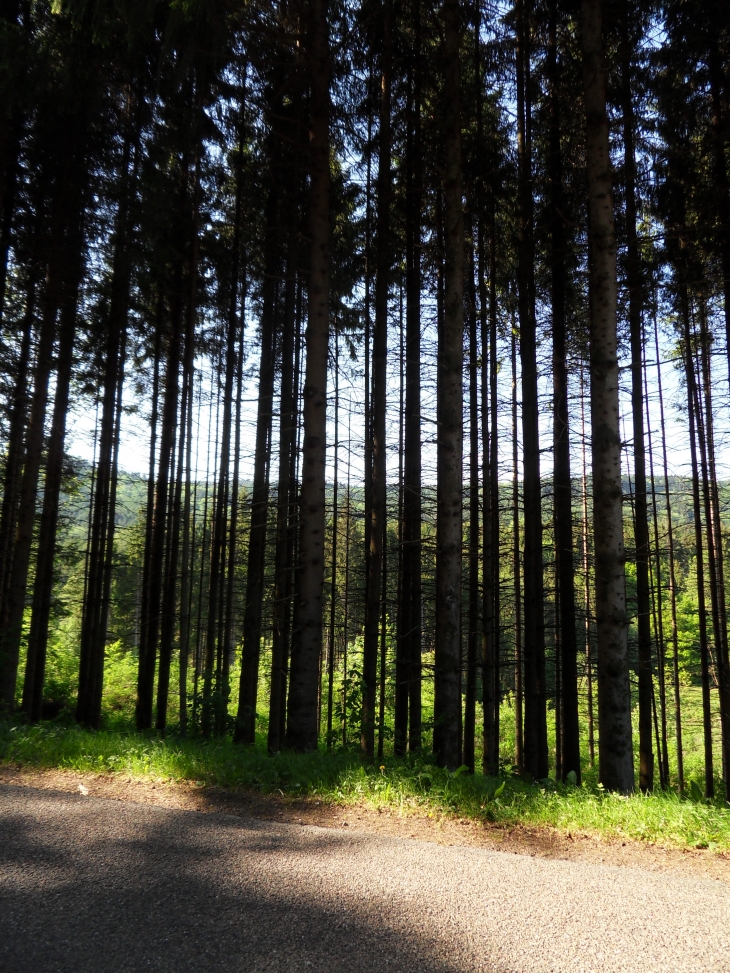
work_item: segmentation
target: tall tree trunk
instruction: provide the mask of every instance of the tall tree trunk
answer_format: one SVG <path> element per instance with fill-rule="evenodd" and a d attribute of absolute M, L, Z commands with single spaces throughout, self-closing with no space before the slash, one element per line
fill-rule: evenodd
<path fill-rule="evenodd" d="M 584 640 L 586 683 L 589 762 L 592 769 L 595 765 L 595 735 L 593 675 L 593 660 L 591 630 L 590 584 L 588 489 L 588 482 L 586 452 L 585 409 L 585 377 L 584 367 L 581 367 L 581 449 L 582 467 L 581 488 L 582 510 L 582 542 L 584 618 Z"/>
<path fill-rule="evenodd" d="M 326 743 L 328 750 L 331 750 L 333 741 L 333 720 L 336 618 L 337 596 L 338 517 L 338 474 L 339 440 L 339 337 L 335 330 L 335 361 L 334 366 L 335 376 L 334 421 L 334 463 L 331 572 L 330 589 L 328 652 L 328 686 Z"/>
<path fill-rule="evenodd" d="M 645 416 L 647 433 L 649 464 L 649 494 L 651 498 L 654 547 L 654 556 L 650 563 L 650 586 L 652 594 L 652 609 L 657 650 L 657 667 L 659 690 L 661 723 L 660 760 L 660 786 L 665 790 L 669 785 L 670 774 L 669 769 L 666 683 L 666 645 L 663 612 L 663 576 L 660 552 L 658 501 L 654 465 L 654 458 L 649 401 L 647 396 L 645 404 Z M 648 387 L 646 355 L 643 362 L 643 386 Z M 656 575 L 656 586 L 653 582 Z"/>
<path fill-rule="evenodd" d="M 17 201 L 20 170 L 19 160 L 24 127 L 31 114 L 26 99 L 26 92 L 33 89 L 28 83 L 28 69 L 31 63 L 31 22 L 29 4 L 13 0 L 6 0 L 0 7 L 0 40 L 5 62 L 0 71 L 0 323 L 3 319 L 7 279 L 8 259 L 13 232 L 13 221 Z"/>
<path fill-rule="evenodd" d="M 2 493 L 2 504 L 0 508 L 0 607 L 5 602 L 12 575 L 13 544 L 23 470 L 24 452 L 24 438 L 29 400 L 29 382 L 31 363 L 31 342 L 35 312 L 37 280 L 37 260 L 33 260 L 26 292 L 26 305 L 21 328 L 20 347 L 16 367 L 4 465 Z"/>
<path fill-rule="evenodd" d="M 326 403 L 329 330 L 330 236 L 329 84 L 330 80 L 329 42 L 326 0 L 313 0 L 309 5 L 310 122 L 310 163 L 309 234 L 310 258 L 309 291 L 309 317 L 306 338 L 306 371 L 303 412 L 302 481 L 300 501 L 299 554 L 296 584 L 295 617 L 288 708 L 287 744 L 294 750 L 315 750 L 318 742 L 316 721 L 318 666 L 322 645 L 324 562 L 326 422 Z"/>
<path fill-rule="evenodd" d="M 351 519 L 351 495 L 350 491 L 351 477 L 350 457 L 351 453 L 351 408 L 348 408 L 348 454 L 346 497 L 345 537 L 346 541 L 345 550 L 345 587 L 344 592 L 345 598 L 343 632 L 343 658 L 342 703 L 342 719 L 341 728 L 343 748 L 347 746 L 347 732 L 348 726 L 347 715 L 348 667 L 349 611 L 349 595 L 351 535 L 350 531 Z"/>
<path fill-rule="evenodd" d="M 187 736 L 188 722 L 188 678 L 191 625 L 192 586 L 191 581 L 193 573 L 194 555 L 191 548 L 194 543 L 194 525 L 195 521 L 192 479 L 192 452 L 193 430 L 194 388 L 195 372 L 193 367 L 192 373 L 187 369 L 189 376 L 187 383 L 187 400 L 184 404 L 188 417 L 185 450 L 185 476 L 182 524 L 181 570 L 180 583 L 180 617 L 178 695 L 179 731 L 182 737 Z"/>
<path fill-rule="evenodd" d="M 113 536 L 116 515 L 115 504 L 115 458 L 118 454 L 120 413 L 119 404 L 122 392 L 131 281 L 131 260 L 129 242 L 131 197 L 138 173 L 139 157 L 138 147 L 141 124 L 138 113 L 136 132 L 132 131 L 130 112 L 128 108 L 123 155 L 120 173 L 120 194 L 117 214 L 104 376 L 98 465 L 96 470 L 91 517 L 91 535 L 88 550 L 88 580 L 83 600 L 80 648 L 79 681 L 76 716 L 78 722 L 97 728 L 100 719 L 106 630 L 104 594 L 110 579 L 112 552 L 107 543 Z M 133 147 L 134 151 L 134 166 L 130 174 L 129 167 Z"/>
<path fill-rule="evenodd" d="M 477 310 L 474 277 L 475 266 L 472 253 L 468 287 L 469 375 L 469 497 L 468 572 L 469 594 L 464 725 L 463 761 L 472 774 L 475 770 L 476 693 L 477 689 L 477 660 L 482 639 L 480 628 L 480 589 L 479 582 L 480 538 L 479 469 L 479 414 Z"/>
<path fill-rule="evenodd" d="M 717 206 L 718 226 L 717 233 L 721 264 L 728 371 L 730 376 L 730 188 L 728 181 L 726 162 L 726 134 L 723 110 L 723 68 L 719 45 L 720 32 L 717 13 L 722 7 L 709 5 L 713 12 L 710 17 L 708 37 L 709 47 L 709 68 L 714 185 L 713 190 L 713 202 Z M 725 77 L 724 86 L 727 99 L 727 81 Z"/>
<path fill-rule="evenodd" d="M 584 65 L 584 88 L 586 112 L 586 152 L 588 177 L 591 304 L 590 324 L 591 428 L 596 617 L 599 682 L 600 779 L 607 789 L 627 793 L 634 789 L 634 775 L 625 590 L 616 311 L 617 300 L 616 251 L 606 95 L 605 63 L 601 27 L 601 0 L 581 0 L 581 36 Z"/>
<path fill-rule="evenodd" d="M 73 349 L 76 331 L 78 292 L 82 274 L 83 222 L 80 214 L 77 221 L 70 229 L 66 243 L 68 249 L 67 264 L 67 275 L 64 281 L 60 316 L 55 398 L 48 444 L 43 494 L 43 504 L 38 541 L 31 620 L 27 649 L 23 706 L 27 716 L 34 721 L 41 719 L 47 642 L 52 600 L 54 565 L 66 428 L 73 358 Z"/>
<path fill-rule="evenodd" d="M 421 232 L 422 193 L 421 176 L 421 116 L 420 57 L 421 17 L 420 0 L 413 0 L 411 12 L 414 33 L 409 98 L 408 128 L 406 146 L 406 302 L 404 451 L 403 466 L 403 565 L 401 585 L 400 630 L 398 634 L 398 646 L 402 675 L 396 667 L 395 730 L 394 750 L 398 754 L 404 753 L 407 745 L 413 753 L 421 748 L 421 529 L 422 511 L 421 488 Z"/>
<path fill-rule="evenodd" d="M 361 750 L 368 759 L 374 758 L 375 705 L 377 674 L 378 639 L 381 611 L 381 595 L 386 525 L 386 441 L 388 292 L 390 273 L 391 121 L 391 60 L 393 11 L 391 0 L 383 0 L 383 27 L 381 71 L 381 92 L 379 118 L 379 156 L 377 186 L 377 239 L 375 305 L 372 360 L 372 452 L 371 481 L 365 486 L 370 492 L 370 524 L 367 566 L 367 598 L 364 635 L 363 664 L 363 696 L 361 738 Z"/>
<path fill-rule="evenodd" d="M 443 330 L 439 338 L 437 408 L 437 552 L 434 711 L 434 752 L 441 765 L 454 769 L 461 763 L 461 585 L 462 567 L 463 375 L 464 224 L 462 200 L 460 78 L 460 8 L 458 0 L 445 0 L 443 8 L 444 91 L 443 96 L 444 148 L 444 248 L 445 254 Z"/>
<path fill-rule="evenodd" d="M 160 655 L 157 692 L 156 728 L 163 733 L 166 727 L 171 659 L 178 617 L 181 621 L 177 632 L 181 633 L 183 615 L 176 611 L 177 599 L 183 477 L 188 424 L 192 422 L 192 407 L 188 412 L 187 405 L 192 406 L 191 390 L 194 378 L 195 328 L 197 305 L 199 228 L 199 212 L 201 195 L 200 172 L 200 148 L 198 126 L 194 121 L 192 128 L 196 141 L 193 174 L 193 190 L 190 202 L 188 255 L 185 279 L 187 295 L 185 306 L 185 323 L 182 362 L 183 381 L 179 422 L 180 426 L 176 475 L 171 503 L 171 515 L 168 525 L 169 556 L 162 594 L 160 640 Z M 197 102 L 194 111 L 201 111 Z"/>
<path fill-rule="evenodd" d="M 704 302 L 700 308 L 701 324 L 701 383 L 705 405 L 705 421 L 708 475 L 711 534 L 714 550 L 716 609 L 718 617 L 718 634 L 717 645 L 722 741 L 723 776 L 726 790 L 726 798 L 730 798 L 730 664 L 728 649 L 727 610 L 724 571 L 724 556 L 718 483 L 716 470 L 710 341 L 707 325 L 707 310 Z"/>
<path fill-rule="evenodd" d="M 58 312 L 68 294 L 69 265 L 74 259 L 73 245 L 69 246 L 68 235 L 72 227 L 81 225 L 83 189 L 75 173 L 70 168 L 60 172 L 52 206 L 49 256 L 42 318 L 39 331 L 34 374 L 34 386 L 26 432 L 24 466 L 18 501 L 18 508 L 12 557 L 12 565 L 2 603 L 0 646 L 0 707 L 9 713 L 13 710 L 34 525 L 39 475 L 44 442 L 44 428 Z M 69 167 L 73 166 L 76 150 L 68 143 L 63 157 Z M 70 127 L 69 140 L 73 137 Z"/>
<path fill-rule="evenodd" d="M 139 654 L 136 707 L 135 711 L 137 730 L 149 729 L 152 725 L 154 686 L 161 615 L 161 599 L 163 586 L 169 497 L 169 485 L 178 411 L 182 318 L 181 296 L 182 286 L 182 272 L 179 262 L 175 274 L 172 311 L 168 339 L 164 395 L 161 419 L 160 444 L 149 545 L 149 561 L 145 611 L 142 618 Z"/>
<path fill-rule="evenodd" d="M 268 735 L 268 748 L 271 753 L 279 752 L 283 743 L 281 731 L 285 705 L 286 672 L 285 663 L 290 634 L 292 573 L 291 555 L 292 505 L 295 500 L 292 491 L 291 473 L 295 442 L 298 377 L 295 367 L 295 357 L 298 344 L 298 322 L 296 312 L 297 262 L 293 231 L 290 231 L 285 300 L 284 327 L 282 338 L 279 425 L 279 463 L 277 487 L 277 507 L 271 686 Z"/>
<path fill-rule="evenodd" d="M 80 652 L 79 677 L 76 716 L 78 722 L 96 728 L 101 715 L 101 701 L 108 606 L 105 601 L 105 594 L 110 578 L 113 550 L 108 547 L 112 543 L 116 514 L 116 459 L 118 452 L 121 412 L 120 404 L 123 385 L 127 306 L 125 304 L 121 332 L 110 322 L 102 408 L 101 433 L 91 516 L 91 534 L 88 549 L 88 579 L 84 596 Z"/>
<path fill-rule="evenodd" d="M 663 477 L 667 520 L 667 538 L 669 570 L 669 586 L 673 655 L 673 676 L 675 732 L 678 790 L 681 795 L 684 791 L 684 772 L 679 665 L 679 651 L 677 609 L 677 590 L 674 549 L 674 536 L 669 478 L 661 362 L 655 299 L 654 322 L 654 344 L 656 364 L 662 447 Z"/>
<path fill-rule="evenodd" d="M 278 217 L 279 201 L 276 188 L 272 188 L 268 204 L 267 251 L 264 302 L 261 319 L 261 348 L 254 462 L 248 553 L 246 593 L 243 626 L 243 641 L 238 710 L 234 735 L 234 742 L 250 744 L 255 742 L 255 726 L 258 688 L 267 525 L 268 521 L 269 480 L 275 365 L 276 276 L 278 272 Z M 214 552 L 211 571 L 211 609 L 215 602 L 214 594 L 217 590 L 217 562 L 224 538 L 222 524 L 220 534 L 214 538 Z M 228 445 L 224 440 L 225 458 L 228 462 Z M 209 623 L 209 634 L 214 631 Z"/>
<path fill-rule="evenodd" d="M 522 605 L 519 479 L 518 462 L 518 415 L 517 392 L 517 356 L 516 335 L 513 321 L 511 345 L 512 387 L 512 464 L 513 468 L 512 491 L 512 551 L 515 653 L 515 763 L 520 773 L 524 768 L 524 689 Z"/>
<path fill-rule="evenodd" d="M 194 725 L 197 721 L 198 711 L 201 700 L 199 690 L 199 679 L 202 674 L 204 683 L 203 697 L 210 694 L 210 680 L 208 672 L 208 658 L 203 659 L 204 640 L 203 635 L 203 596 L 205 588 L 205 569 L 208 562 L 208 534 L 209 520 L 208 515 L 209 497 L 210 461 L 213 422 L 211 405 L 208 415 L 208 429 L 206 451 L 204 499 L 201 522 L 200 563 L 198 577 L 198 601 L 196 615 L 196 628 L 194 662 L 194 677 L 192 719 Z M 199 387 L 198 427 L 200 428 L 200 411 L 202 403 L 202 375 L 201 373 Z M 194 509 L 197 510 L 197 494 Z M 201 718 L 201 730 L 203 722 Z"/>
<path fill-rule="evenodd" d="M 699 472 L 697 456 L 695 375 L 692 357 L 692 346 L 690 326 L 689 297 L 685 283 L 680 280 L 680 311 L 683 329 L 683 352 L 688 401 L 689 439 L 693 489 L 693 513 L 695 532 L 695 543 L 701 675 L 704 740 L 705 797 L 714 798 L 714 787 L 711 704 L 710 697 L 710 661 L 708 641 L 704 569 L 704 543 L 702 525 L 702 511 Z"/>
<path fill-rule="evenodd" d="M 635 494 L 634 501 L 635 530 L 638 648 L 639 718 L 639 765 L 640 787 L 645 792 L 653 790 L 654 756 L 652 746 L 652 702 L 653 698 L 649 575 L 649 537 L 647 501 L 643 411 L 644 397 L 642 364 L 644 356 L 642 324 L 642 285 L 638 236 L 636 226 L 634 123 L 631 77 L 632 40 L 628 0 L 623 0 L 621 11 L 621 84 L 627 247 L 627 274 L 631 359 Z"/>
<path fill-rule="evenodd" d="M 701 331 L 698 342 L 700 361 L 697 368 L 699 373 L 695 382 L 695 415 L 699 447 L 708 558 L 708 566 L 716 666 L 720 708 L 723 777 L 727 780 L 726 773 L 730 751 L 728 747 L 728 732 L 730 725 L 727 661 L 727 627 L 722 560 L 722 540 L 719 518 L 719 505 L 716 501 L 717 485 L 715 470 L 712 410 L 710 392 L 711 380 L 708 349 L 709 337 L 707 333 L 704 308 L 700 307 Z M 702 400 L 704 391 L 704 415 Z"/>
<path fill-rule="evenodd" d="M 491 196 L 492 215 L 490 237 L 489 280 L 489 293 L 487 297 L 484 261 L 484 231 L 480 220 L 478 227 L 480 298 L 482 377 L 482 390 L 483 510 L 483 608 L 484 628 L 482 644 L 483 745 L 483 772 L 492 775 L 499 773 L 499 723 L 500 687 L 499 646 L 500 642 L 499 551 L 499 513 L 497 395 L 497 367 L 496 236 L 496 202 L 493 186 Z"/>
<path fill-rule="evenodd" d="M 553 430 L 554 452 L 554 527 L 556 554 L 556 580 L 559 593 L 560 698 L 560 720 L 556 730 L 560 730 L 561 750 L 561 775 L 564 780 L 571 771 L 580 780 L 580 753 L 577 676 L 577 648 L 575 604 L 572 487 L 570 460 L 570 437 L 566 327 L 565 226 L 563 212 L 563 174 L 562 170 L 559 74 L 557 51 L 557 3 L 552 0 L 550 7 L 548 66 L 550 77 L 550 142 L 549 161 L 551 189 L 551 283 L 553 358 L 554 422 Z"/>
<path fill-rule="evenodd" d="M 533 219 L 529 94 L 530 83 L 529 16 L 525 6 L 526 0 L 516 0 L 517 41 L 518 187 L 518 291 L 522 401 L 524 521 L 524 768 L 538 780 L 548 775 L 544 630 L 543 535 L 541 508 L 542 501 L 540 475 L 537 369 L 537 328 L 535 305 Z"/>

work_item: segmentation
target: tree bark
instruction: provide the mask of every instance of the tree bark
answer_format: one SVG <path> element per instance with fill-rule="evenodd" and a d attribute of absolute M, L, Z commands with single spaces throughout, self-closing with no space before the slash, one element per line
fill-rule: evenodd
<path fill-rule="evenodd" d="M 150 532 L 148 576 L 145 611 L 142 618 L 139 657 L 136 707 L 135 711 L 137 730 L 149 729 L 152 724 L 155 670 L 161 617 L 161 599 L 163 583 L 169 496 L 169 485 L 178 411 L 182 313 L 181 303 L 182 273 L 178 263 L 175 275 L 173 303 L 168 341 L 164 396 L 161 420 L 160 445 L 157 476 L 154 488 L 154 502 Z"/>
<path fill-rule="evenodd" d="M 525 8 L 526 0 L 516 0 L 517 34 L 518 194 L 518 289 L 522 406 L 524 522 L 524 767 L 536 780 L 548 776 L 545 668 L 542 497 L 540 474 L 539 414 L 537 376 L 537 326 L 535 310 L 533 215 L 529 109 L 530 63 L 529 40 L 529 18 Z"/>
<path fill-rule="evenodd" d="M 584 91 L 586 111 L 586 152 L 588 180 L 591 302 L 590 333 L 592 478 L 595 558 L 595 605 L 599 678 L 600 780 L 607 789 L 627 793 L 634 789 L 634 775 L 625 591 L 616 311 L 616 250 L 606 96 L 606 83 L 601 21 L 601 0 L 581 0 L 581 37 L 584 67 Z"/>
<path fill-rule="evenodd" d="M 636 563 L 638 647 L 639 716 L 639 770 L 641 791 L 646 792 L 653 790 L 654 758 L 652 743 L 652 705 L 653 697 L 649 574 L 650 547 L 649 543 L 643 410 L 644 400 L 643 375 L 642 288 L 639 244 L 636 226 L 634 123 L 631 77 L 631 30 L 628 0 L 623 0 L 621 11 L 621 74 L 622 126 L 624 146 L 625 207 L 627 242 L 627 275 L 631 356 L 632 408 L 634 443 L 634 500 Z"/>
<path fill-rule="evenodd" d="M 78 219 L 70 229 L 66 242 L 68 251 L 67 275 L 64 281 L 60 315 L 55 398 L 48 444 L 43 493 L 43 503 L 37 549 L 31 620 L 27 648 L 23 708 L 27 716 L 33 721 L 41 720 L 47 643 L 52 599 L 54 566 L 61 485 L 64 463 L 64 449 L 76 327 L 78 292 L 82 274 L 83 258 L 83 220 L 80 213 Z"/>
<path fill-rule="evenodd" d="M 277 506 L 272 664 L 268 738 L 268 748 L 271 753 L 279 752 L 283 743 L 282 718 L 285 712 L 286 684 L 285 662 L 290 638 L 292 578 L 292 507 L 295 501 L 294 488 L 291 474 L 295 442 L 298 377 L 295 359 L 299 338 L 296 308 L 297 272 L 298 261 L 292 231 L 290 235 L 287 274 L 281 360 L 281 383 L 279 421 L 279 464 L 277 488 Z"/>
<path fill-rule="evenodd" d="M 367 600 L 364 632 L 361 749 L 366 758 L 372 760 L 374 756 L 375 707 L 377 674 L 378 640 L 381 612 L 381 595 L 386 525 L 386 441 L 388 293 L 390 276 L 391 138 L 391 86 L 392 0 L 383 0 L 383 26 L 381 70 L 381 90 L 379 120 L 379 156 L 377 186 L 377 238 L 375 304 L 372 359 L 372 450 L 371 481 L 365 486 L 370 492 L 370 524 L 367 566 Z"/>
<path fill-rule="evenodd" d="M 296 583 L 295 615 L 288 708 L 287 745 L 296 750 L 314 750 L 317 746 L 317 694 L 318 668 L 322 647 L 324 559 L 326 419 L 327 370 L 329 333 L 330 233 L 330 162 L 329 158 L 330 64 L 326 0 L 311 0 L 309 7 L 310 121 L 310 168 L 309 227 L 310 264 L 309 285 L 309 317 L 306 335 L 306 373 L 304 389 L 302 465 L 302 483 L 300 501 L 299 555 Z"/>
<path fill-rule="evenodd" d="M 246 594 L 243 625 L 243 639 L 238 711 L 234 733 L 234 742 L 250 744 L 255 742 L 255 726 L 258 689 L 264 579 L 268 512 L 270 455 L 275 369 L 276 278 L 279 272 L 278 235 L 278 217 L 279 201 L 276 187 L 272 187 L 267 208 L 267 253 L 264 288 L 264 303 L 261 320 L 261 348 L 254 462 L 248 553 Z M 218 560 L 224 539 L 223 524 L 215 532 L 211 573 L 211 606 L 214 605 L 218 579 Z M 224 430 L 225 458 L 228 462 L 228 448 Z M 214 630 L 209 624 L 209 639 Z"/>
<path fill-rule="evenodd" d="M 683 352 L 688 400 L 689 437 L 693 491 L 693 514 L 695 533 L 695 547 L 697 582 L 698 610 L 704 741 L 705 795 L 708 799 L 714 797 L 714 785 L 711 706 L 710 695 L 710 661 L 708 641 L 704 565 L 704 543 L 702 527 L 702 510 L 699 471 L 697 456 L 695 374 L 692 360 L 689 301 L 686 285 L 680 280 L 679 290 L 680 310 L 683 332 Z"/>
<path fill-rule="evenodd" d="M 557 4 L 552 0 L 550 8 L 548 67 L 550 77 L 549 136 L 549 153 L 551 208 L 551 283 L 553 358 L 554 423 L 553 430 L 554 452 L 554 529 L 556 553 L 556 577 L 559 594 L 560 700 L 561 776 L 564 781 L 571 772 L 581 781 L 578 707 L 576 622 L 575 603 L 572 486 L 570 459 L 570 426 L 568 402 L 568 380 L 566 326 L 565 226 L 563 212 L 563 173 L 562 169 L 559 76 L 557 48 Z"/>
<path fill-rule="evenodd" d="M 471 254 L 468 289 L 469 377 L 469 523 L 468 546 L 468 618 L 464 724 L 463 762 L 472 774 L 475 769 L 475 753 L 477 662 L 483 634 L 480 629 L 480 608 L 484 605 L 480 595 L 479 577 L 480 547 L 479 460 L 479 414 L 477 310 L 474 277 L 474 258 Z"/>
<path fill-rule="evenodd" d="M 115 519 L 116 479 L 115 458 L 118 454 L 120 409 L 123 379 L 131 280 L 131 259 L 129 243 L 131 197 L 138 173 L 141 121 L 138 113 L 136 130 L 133 134 L 128 105 L 124 147 L 120 175 L 120 190 L 112 269 L 111 297 L 108 320 L 98 464 L 96 470 L 90 543 L 88 549 L 88 581 L 85 592 L 81 630 L 79 676 L 76 716 L 77 722 L 98 728 L 101 716 L 101 700 L 108 605 L 104 594 L 109 585 L 113 551 L 107 544 L 113 541 Z M 129 167 L 133 147 L 134 151 L 134 167 L 130 174 Z"/>
<path fill-rule="evenodd" d="M 437 551 L 434 710 L 434 751 L 440 765 L 453 769 L 461 764 L 461 595 L 462 560 L 463 376 L 464 223 L 462 199 L 460 81 L 460 6 L 458 0 L 445 0 L 443 8 L 444 91 L 443 96 L 444 144 L 444 249 L 445 253 L 443 329 L 439 339 L 437 406 Z"/>
<path fill-rule="evenodd" d="M 62 147 L 63 170 L 57 174 L 57 186 L 52 203 L 50 241 L 42 319 L 39 331 L 34 374 L 34 386 L 25 440 L 25 461 L 19 495 L 11 568 L 2 605 L 0 645 L 0 708 L 9 713 L 13 710 L 34 525 L 39 475 L 44 443 L 44 431 L 58 310 L 76 289 L 68 287 L 71 272 L 69 266 L 81 254 L 75 252 L 73 240 L 69 242 L 69 233 L 73 238 L 73 228 L 81 226 L 83 203 L 83 179 L 74 167 L 81 162 L 76 155 L 83 140 L 73 141 L 79 130 L 69 123 L 67 138 Z M 75 246 L 82 246 L 79 238 Z"/>
<path fill-rule="evenodd" d="M 421 744 L 421 523 L 422 518 L 421 477 L 421 225 L 422 199 L 421 156 L 421 22 L 420 0 L 414 0 L 412 7 L 414 42 L 409 97 L 409 112 L 406 148 L 406 324 L 405 347 L 405 408 L 403 441 L 403 552 L 398 644 L 400 668 L 396 667 L 395 726 L 394 750 L 398 754 L 404 754 L 407 745 L 411 752 L 419 751 Z"/>

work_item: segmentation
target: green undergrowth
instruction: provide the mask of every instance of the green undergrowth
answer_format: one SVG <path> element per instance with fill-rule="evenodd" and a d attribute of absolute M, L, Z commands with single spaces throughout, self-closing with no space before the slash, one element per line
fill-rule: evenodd
<path fill-rule="evenodd" d="M 718 851 L 730 851 L 730 807 L 721 800 L 703 801 L 697 784 L 690 785 L 690 794 L 682 798 L 672 791 L 626 797 L 605 793 L 590 772 L 581 786 L 556 784 L 552 779 L 533 783 L 512 775 L 496 778 L 467 774 L 465 767 L 453 772 L 437 767 L 426 756 L 417 760 L 387 757 L 380 766 L 365 764 L 353 751 L 266 754 L 263 742 L 251 747 L 235 746 L 229 738 L 212 741 L 171 735 L 165 738 L 124 729 L 95 732 L 47 722 L 36 726 L 0 724 L 0 762 L 11 765 L 67 769 L 87 773 L 113 773 L 141 779 L 193 782 L 201 786 L 232 787 L 295 798 L 313 797 L 345 806 L 359 804 L 433 816 L 452 815 L 503 824 L 553 827 L 565 831 L 597 832 L 609 836 Z"/>

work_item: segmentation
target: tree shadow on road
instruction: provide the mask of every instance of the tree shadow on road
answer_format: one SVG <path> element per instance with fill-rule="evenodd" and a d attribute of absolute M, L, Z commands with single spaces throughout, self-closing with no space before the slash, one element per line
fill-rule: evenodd
<path fill-rule="evenodd" d="M 348 854 L 362 851 L 369 838 L 287 825 L 274 825 L 222 815 L 205 815 L 104 801 L 24 788 L 0 790 L 0 967 L 8 973 L 134 971 L 204 971 L 360 973 L 397 970 L 401 973 L 466 973 L 466 969 L 496 970 L 444 935 L 424 931 L 424 922 L 410 919 L 411 899 L 400 897 L 366 874 L 347 875 Z M 356 870 L 367 860 L 355 853 L 353 864 Z"/>

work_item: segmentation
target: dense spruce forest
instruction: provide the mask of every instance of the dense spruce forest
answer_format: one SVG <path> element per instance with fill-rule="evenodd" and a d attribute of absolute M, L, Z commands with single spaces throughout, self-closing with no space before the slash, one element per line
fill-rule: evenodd
<path fill-rule="evenodd" d="M 429 751 L 444 768 L 578 781 L 594 765 L 606 790 L 684 788 L 699 779 L 707 798 L 730 789 L 730 675 L 725 584 L 730 536 L 727 448 L 730 365 L 730 8 L 713 0 L 441 0 L 247 0 L 0 0 L 0 707 L 4 719 L 67 719 L 98 730 L 120 713 L 141 731 L 222 737 L 270 751 L 357 748 L 368 761 Z"/>

